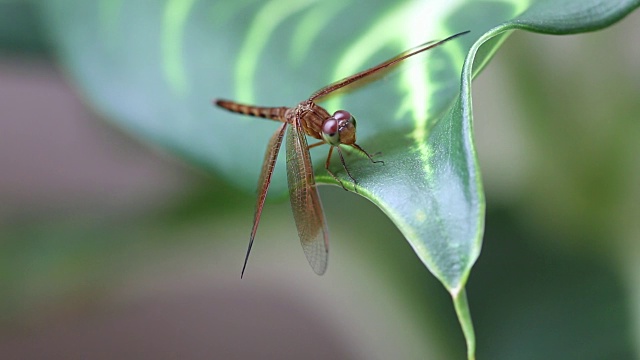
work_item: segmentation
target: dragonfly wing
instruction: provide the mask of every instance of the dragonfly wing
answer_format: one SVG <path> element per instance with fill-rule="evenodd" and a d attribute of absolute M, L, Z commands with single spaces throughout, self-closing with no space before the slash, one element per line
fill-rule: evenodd
<path fill-rule="evenodd" d="M 254 220 L 249 243 L 244 262 L 241 277 L 243 276 L 251 250 L 257 230 L 267 193 L 269 187 L 279 151 L 287 124 L 286 121 L 272 136 L 268 144 L 258 183 L 258 196 L 254 216 Z"/>
<path fill-rule="evenodd" d="M 309 100 L 312 101 L 318 100 L 323 97 L 335 91 L 376 73 L 397 64 L 403 60 L 410 57 L 443 44 L 448 41 L 465 34 L 469 33 L 469 31 L 462 31 L 464 32 L 457 33 L 439 41 L 430 41 L 412 49 L 406 51 L 390 59 L 370 68 L 328 85 L 312 94 Z"/>
<path fill-rule="evenodd" d="M 298 117 L 287 132 L 286 158 L 288 183 L 291 205 L 300 240 L 307 259 L 316 274 L 321 275 L 326 271 L 328 256 L 328 231 L 321 203 L 315 182 L 311 160 L 306 139 L 300 123 L 300 119 Z"/>

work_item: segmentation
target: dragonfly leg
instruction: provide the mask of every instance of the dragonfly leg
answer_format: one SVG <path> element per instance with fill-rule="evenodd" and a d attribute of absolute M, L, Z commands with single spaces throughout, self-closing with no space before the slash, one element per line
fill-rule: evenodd
<path fill-rule="evenodd" d="M 356 180 L 350 173 L 347 167 L 344 159 L 343 154 L 340 148 L 341 147 L 337 147 L 338 153 L 340 157 L 341 162 L 346 172 L 353 182 L 355 186 L 356 185 L 358 184 Z M 358 188 L 354 186 L 355 192 L 358 193 L 357 189 Z M 344 189 L 344 184 L 343 187 Z"/>
<path fill-rule="evenodd" d="M 325 144 L 325 141 L 320 141 L 318 142 L 307 146 L 307 149 L 309 149 Z"/>
<path fill-rule="evenodd" d="M 374 160 L 373 157 L 374 156 L 381 154 L 380 152 L 374 154 L 373 156 L 368 153 L 362 148 L 358 145 L 354 143 L 355 144 L 351 144 L 351 146 L 363 153 L 367 156 L 372 163 L 382 163 L 384 166 L 384 161 L 380 160 Z M 343 164 L 344 166 L 344 161 Z"/>
<path fill-rule="evenodd" d="M 325 168 L 330 175 L 342 186 L 345 191 L 348 191 L 344 185 L 344 183 L 329 169 L 330 161 L 334 146 L 331 146 L 329 151 L 325 165 Z"/>

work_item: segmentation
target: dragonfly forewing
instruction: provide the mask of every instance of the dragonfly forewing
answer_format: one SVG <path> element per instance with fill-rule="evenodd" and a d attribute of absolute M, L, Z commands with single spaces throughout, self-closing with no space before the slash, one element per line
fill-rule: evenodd
<path fill-rule="evenodd" d="M 325 96 L 335 91 L 367 77 L 369 77 L 392 66 L 397 64 L 405 59 L 443 44 L 459 36 L 469 33 L 469 31 L 462 31 L 464 32 L 457 33 L 439 41 L 430 41 L 419 46 L 404 52 L 375 66 L 335 82 L 320 89 L 310 96 L 309 101 L 316 101 Z"/>
<path fill-rule="evenodd" d="M 321 275 L 326 271 L 328 256 L 328 231 L 321 203 L 315 182 L 311 160 L 306 139 L 300 123 L 300 119 L 296 119 L 287 132 L 286 141 L 286 153 L 287 175 L 291 205 L 300 240 L 307 259 L 316 274 Z"/>
<path fill-rule="evenodd" d="M 254 220 L 249 243 L 244 262 L 241 277 L 243 276 L 255 237 L 260 220 L 261 215 L 277 158 L 282 142 L 287 123 L 284 123 L 272 136 L 268 144 L 263 164 L 261 171 L 257 189 L 258 193 L 254 216 Z"/>

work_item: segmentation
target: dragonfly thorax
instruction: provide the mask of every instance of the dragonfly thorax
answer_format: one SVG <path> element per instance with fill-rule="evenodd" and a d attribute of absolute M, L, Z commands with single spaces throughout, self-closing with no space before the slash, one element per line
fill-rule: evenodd
<path fill-rule="evenodd" d="M 341 144 L 350 145 L 355 143 L 356 139 L 356 120 L 347 110 L 338 110 L 330 117 L 324 120 L 321 130 L 323 139 L 332 146 L 337 146 Z"/>

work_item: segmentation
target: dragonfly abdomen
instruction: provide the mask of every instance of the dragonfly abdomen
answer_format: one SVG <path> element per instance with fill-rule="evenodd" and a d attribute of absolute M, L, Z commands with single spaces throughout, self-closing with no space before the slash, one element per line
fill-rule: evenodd
<path fill-rule="evenodd" d="M 284 121 L 285 117 L 285 113 L 288 108 L 286 107 L 261 107 L 242 104 L 231 101 L 223 100 L 216 100 L 216 105 L 225 109 L 229 111 L 246 115 L 251 116 L 264 118 L 282 121 Z"/>

